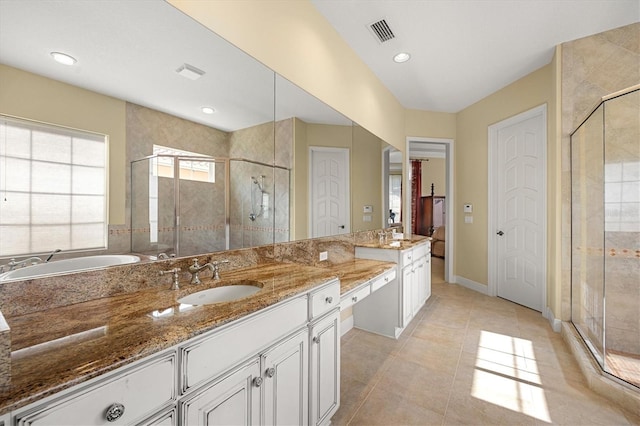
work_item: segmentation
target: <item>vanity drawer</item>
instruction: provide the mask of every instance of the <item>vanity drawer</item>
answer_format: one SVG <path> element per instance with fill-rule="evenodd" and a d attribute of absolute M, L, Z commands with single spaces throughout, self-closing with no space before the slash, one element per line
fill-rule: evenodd
<path fill-rule="evenodd" d="M 396 278 L 396 270 L 395 266 L 392 270 L 387 272 L 373 280 L 371 284 L 371 293 L 376 291 Z"/>
<path fill-rule="evenodd" d="M 402 267 L 404 267 L 412 263 L 414 258 L 414 254 L 413 249 L 409 249 L 402 252 Z"/>
<path fill-rule="evenodd" d="M 423 243 L 413 248 L 413 252 L 414 252 L 413 258 L 417 260 L 418 259 L 428 254 L 430 245 L 428 244 L 430 243 Z"/>
<path fill-rule="evenodd" d="M 329 285 L 323 287 L 311 293 L 309 301 L 309 318 L 312 319 L 318 317 L 340 305 L 340 285 L 338 281 L 334 281 Z"/>
<path fill-rule="evenodd" d="M 61 398 L 53 399 L 44 404 L 16 415 L 16 425 L 116 425 L 133 424 L 138 422 L 163 406 L 176 401 L 176 352 L 157 359 L 142 363 L 136 367 L 127 369 L 120 373 L 83 388 L 79 388 Z M 113 414 L 117 418 L 107 421 L 107 412 L 117 404 L 120 404 L 123 410 L 120 416 Z"/>
<path fill-rule="evenodd" d="M 367 284 L 362 288 L 354 292 L 349 293 L 343 300 L 342 299 L 340 305 L 341 311 L 351 306 L 359 301 L 363 299 L 371 293 L 371 287 Z"/>
<path fill-rule="evenodd" d="M 181 391 L 184 392 L 208 380 L 216 377 L 238 363 L 257 353 L 280 338 L 307 323 L 307 297 L 298 297 L 264 312 L 259 312 L 238 323 L 215 331 L 209 336 L 187 346 L 181 348 Z"/>

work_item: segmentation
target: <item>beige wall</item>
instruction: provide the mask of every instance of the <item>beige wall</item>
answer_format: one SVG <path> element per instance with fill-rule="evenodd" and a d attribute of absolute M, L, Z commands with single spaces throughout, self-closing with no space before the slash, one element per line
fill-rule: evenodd
<path fill-rule="evenodd" d="M 109 214 L 108 223 L 112 225 L 125 224 L 125 178 L 127 165 L 125 159 L 126 141 L 125 118 L 125 101 L 113 98 L 0 64 L 0 113 L 38 121 L 109 135 Z"/>
<path fill-rule="evenodd" d="M 404 151 L 405 137 L 405 119 L 403 107 L 309 1 L 247 1 L 225 0 L 210 1 L 186 0 L 168 0 L 174 5 L 270 68 L 397 148 Z M 265 31 L 265 22 L 270 23 Z"/>
<path fill-rule="evenodd" d="M 549 64 L 459 112 L 457 116 L 457 125 L 455 147 L 455 194 L 456 204 L 454 210 L 456 230 L 454 268 L 456 275 L 483 285 L 488 285 L 487 249 L 488 239 L 488 169 L 488 126 L 543 104 L 552 104 L 555 100 L 552 90 L 554 78 L 552 65 Z M 473 204 L 473 224 L 463 223 L 462 207 L 465 203 Z M 549 131 L 548 140 L 552 141 L 554 134 Z M 548 209 L 552 210 L 556 207 L 549 204 Z"/>
<path fill-rule="evenodd" d="M 352 232 L 383 228 L 382 193 L 383 184 L 382 179 L 382 152 L 383 142 L 377 137 L 360 126 L 353 126 L 353 133 L 351 167 L 351 197 L 352 219 L 351 228 Z M 366 205 L 373 206 L 373 213 L 364 215 L 362 208 Z M 363 221 L 366 215 L 372 220 L 368 222 Z"/>
<path fill-rule="evenodd" d="M 456 129 L 457 115 L 453 113 L 447 113 L 407 109 L 405 112 L 405 134 L 410 137 L 427 137 L 431 138 L 456 139 Z"/>
<path fill-rule="evenodd" d="M 421 174 L 422 180 L 422 196 L 431 196 L 431 185 L 434 184 L 434 195 L 441 196 L 446 196 L 446 159 L 442 158 L 430 158 L 422 162 Z"/>

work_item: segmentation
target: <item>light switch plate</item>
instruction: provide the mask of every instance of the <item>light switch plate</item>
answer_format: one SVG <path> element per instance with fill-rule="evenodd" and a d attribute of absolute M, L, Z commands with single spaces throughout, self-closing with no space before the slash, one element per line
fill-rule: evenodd
<path fill-rule="evenodd" d="M 328 258 L 328 252 L 326 251 L 324 251 L 319 253 L 319 260 L 322 261 L 327 260 Z"/>
<path fill-rule="evenodd" d="M 371 215 L 364 215 L 363 218 L 363 222 L 371 222 L 372 220 L 372 219 Z"/>
<path fill-rule="evenodd" d="M 364 206 L 363 207 L 363 213 L 372 213 L 373 211 L 373 206 L 371 205 L 366 205 Z"/>
<path fill-rule="evenodd" d="M 464 222 L 468 224 L 473 223 L 473 216 L 465 216 L 464 218 Z"/>
<path fill-rule="evenodd" d="M 464 213 L 471 213 L 473 212 L 473 208 L 472 204 L 464 204 L 464 208 L 463 209 Z"/>

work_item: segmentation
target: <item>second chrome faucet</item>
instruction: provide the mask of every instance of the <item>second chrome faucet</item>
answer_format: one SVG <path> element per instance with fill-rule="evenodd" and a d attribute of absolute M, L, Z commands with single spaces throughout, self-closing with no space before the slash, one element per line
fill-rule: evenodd
<path fill-rule="evenodd" d="M 219 264 L 224 263 L 229 263 L 229 261 L 225 260 L 210 262 L 203 265 L 199 265 L 197 257 L 193 259 L 193 265 L 189 266 L 189 271 L 192 275 L 190 283 L 193 284 L 200 284 L 199 272 L 207 268 L 209 268 L 213 273 L 213 280 L 220 280 L 219 269 Z"/>

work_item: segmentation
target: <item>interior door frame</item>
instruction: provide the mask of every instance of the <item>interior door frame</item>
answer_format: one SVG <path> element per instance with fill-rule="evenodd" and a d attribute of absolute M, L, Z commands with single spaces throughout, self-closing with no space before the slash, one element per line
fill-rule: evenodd
<path fill-rule="evenodd" d="M 313 146 L 310 146 L 308 149 L 308 234 L 309 238 L 315 238 L 313 230 L 314 226 L 313 205 L 313 188 L 314 184 L 313 171 L 313 156 L 314 152 L 332 152 L 341 153 L 345 158 L 345 175 L 347 178 L 347 184 L 345 190 L 345 198 L 346 202 L 345 207 L 345 234 L 351 233 L 351 185 L 350 152 L 349 148 Z"/>
<path fill-rule="evenodd" d="M 496 166 L 498 162 L 498 152 L 497 148 L 498 138 L 498 132 L 502 129 L 537 116 L 541 116 L 543 121 L 542 147 L 542 191 L 543 195 L 541 211 L 545 213 L 541 217 L 542 229 L 542 264 L 544 281 L 542 288 L 542 315 L 546 317 L 547 305 L 547 198 L 547 144 L 548 136 L 547 107 L 546 103 L 489 126 L 488 131 L 488 251 L 488 295 L 497 296 L 498 261 L 497 250 L 497 240 L 496 233 L 498 229 L 496 204 L 499 185 Z"/>
<path fill-rule="evenodd" d="M 454 237 L 455 233 L 454 208 L 455 204 L 454 169 L 454 139 L 418 137 L 407 137 L 403 165 L 403 224 L 404 232 L 410 234 L 411 232 L 411 196 L 406 194 L 411 188 L 411 167 L 410 163 L 411 155 L 411 142 L 441 144 L 445 146 L 446 158 L 446 182 L 445 201 L 446 215 L 445 236 L 446 240 L 445 249 L 445 259 L 444 278 L 447 283 L 455 283 L 455 276 L 453 272 L 454 258 Z"/>

